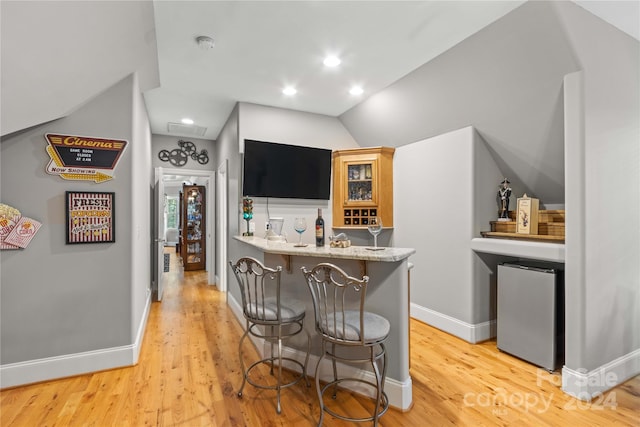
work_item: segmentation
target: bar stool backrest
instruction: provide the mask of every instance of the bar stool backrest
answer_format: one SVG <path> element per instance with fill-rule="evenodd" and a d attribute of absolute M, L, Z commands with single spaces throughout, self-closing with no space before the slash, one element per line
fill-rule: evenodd
<path fill-rule="evenodd" d="M 234 264 L 230 262 L 233 271 L 238 283 L 241 293 L 243 314 L 246 319 L 254 323 L 258 323 L 267 325 L 272 324 L 280 324 L 282 319 L 280 295 L 280 280 L 282 269 L 281 265 L 274 269 L 264 266 L 261 262 L 254 258 L 250 257 L 242 257 Z"/>
<path fill-rule="evenodd" d="M 365 338 L 364 304 L 369 277 L 365 276 L 361 279 L 350 276 L 337 266 L 329 263 L 320 263 L 309 272 L 304 266 L 302 269 L 312 297 L 315 319 L 315 330 L 326 340 L 343 345 L 367 345 Z"/>

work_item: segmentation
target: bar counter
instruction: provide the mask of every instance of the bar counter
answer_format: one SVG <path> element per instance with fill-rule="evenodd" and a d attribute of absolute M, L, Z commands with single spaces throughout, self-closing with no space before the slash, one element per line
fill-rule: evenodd
<path fill-rule="evenodd" d="M 411 379 L 409 372 L 409 324 L 408 259 L 416 250 L 412 248 L 386 248 L 376 251 L 371 251 L 362 246 L 353 246 L 346 248 L 317 247 L 313 245 L 302 247 L 295 247 L 295 243 L 268 241 L 260 237 L 234 236 L 235 240 L 242 242 L 242 256 L 251 256 L 263 262 L 270 267 L 283 266 L 281 280 L 283 292 L 305 302 L 307 309 L 305 328 L 310 332 L 312 339 L 312 350 L 308 370 L 309 374 L 313 376 L 320 351 L 320 340 L 314 329 L 313 308 L 311 298 L 300 267 L 305 266 L 309 269 L 322 262 L 327 262 L 337 265 L 348 274 L 356 277 L 369 276 L 366 299 L 366 310 L 385 316 L 391 324 L 391 330 L 386 342 L 388 360 L 387 377 L 385 387 L 391 405 L 401 410 L 409 410 L 412 402 Z M 237 284 L 230 283 L 229 303 L 238 318 L 243 319 L 238 297 Z M 298 359 L 303 358 L 302 343 L 294 343 L 287 349 L 288 355 Z M 331 367 L 322 365 L 321 378 L 325 379 L 331 375 Z M 359 371 L 354 375 L 374 376 L 368 372 Z"/>

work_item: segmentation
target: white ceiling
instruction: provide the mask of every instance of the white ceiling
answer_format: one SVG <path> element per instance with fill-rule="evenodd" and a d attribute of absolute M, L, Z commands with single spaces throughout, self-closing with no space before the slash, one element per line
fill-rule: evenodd
<path fill-rule="evenodd" d="M 167 124 L 188 117 L 207 130 L 204 138 L 215 139 L 237 100 L 247 102 L 337 116 L 450 48 L 520 5 L 524 1 L 357 1 L 349 2 L 327 1 L 201 1 L 193 2 L 155 1 L 155 15 L 161 87 L 144 93 L 153 133 L 180 135 L 167 131 Z M 609 1 L 578 1 L 580 5 L 632 30 L 638 31 L 638 1 L 620 5 Z M 215 48 L 203 51 L 194 40 L 199 34 L 215 38 Z M 339 55 L 343 64 L 333 69 L 322 65 L 324 55 Z M 299 92 L 293 97 L 287 97 L 280 92 L 285 85 L 294 85 Z M 354 84 L 361 85 L 365 92 L 360 96 L 351 96 L 347 90 Z"/>
<path fill-rule="evenodd" d="M 236 102 L 247 102 L 337 116 L 435 57 L 520 5 L 522 1 L 249 1 L 71 1 L 1 1 L 2 85 L 1 131 L 4 135 L 66 115 L 132 72 L 138 70 L 153 133 L 191 137 L 191 133 L 169 133 L 166 125 L 188 116 L 207 131 L 203 138 L 215 139 Z M 577 1 L 576 3 L 640 40 L 639 1 Z M 215 48 L 207 51 L 198 48 L 194 37 L 207 34 L 215 39 Z M 322 65 L 323 56 L 330 53 L 339 55 L 343 62 L 338 69 L 328 69 Z M 281 95 L 281 88 L 287 84 L 296 85 L 299 94 L 292 98 Z M 347 89 L 353 84 L 361 84 L 365 92 L 359 97 L 350 96 Z"/>
<path fill-rule="evenodd" d="M 167 124 L 188 116 L 195 121 L 195 125 L 208 128 L 204 138 L 215 139 L 237 100 L 247 102 L 337 116 L 354 106 L 370 95 L 386 87 L 520 5 L 523 1 L 473 1 L 469 2 L 449 1 L 366 1 L 344 2 L 332 1 L 236 2 L 218 1 L 196 2 L 155 1 L 156 30 L 161 87 L 144 93 L 153 133 L 168 135 Z M 194 40 L 199 34 L 215 38 L 215 48 L 203 51 Z M 322 65 L 324 56 L 330 54 L 338 55 L 343 63 L 333 70 Z M 294 85 L 299 92 L 293 97 L 287 97 L 280 92 L 285 85 Z M 360 84 L 365 92 L 360 96 L 352 96 L 347 92 L 352 84 Z"/>

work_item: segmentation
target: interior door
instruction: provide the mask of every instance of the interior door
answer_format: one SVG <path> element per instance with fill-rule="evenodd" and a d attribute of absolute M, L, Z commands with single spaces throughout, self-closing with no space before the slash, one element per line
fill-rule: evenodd
<path fill-rule="evenodd" d="M 154 240 L 155 248 L 153 252 L 153 285 L 155 300 L 160 302 L 162 299 L 165 275 L 164 270 L 164 254 L 165 232 L 164 228 L 165 194 L 162 168 L 158 166 L 155 170 L 154 212 L 155 232 Z"/>
<path fill-rule="evenodd" d="M 207 196 L 206 221 L 206 229 L 207 233 L 206 242 L 206 269 L 208 273 L 208 284 L 212 285 L 216 283 L 216 242 L 217 238 L 216 231 L 217 218 L 216 209 L 217 204 L 216 200 L 217 194 L 217 181 L 215 172 L 208 177 L 206 182 Z"/>

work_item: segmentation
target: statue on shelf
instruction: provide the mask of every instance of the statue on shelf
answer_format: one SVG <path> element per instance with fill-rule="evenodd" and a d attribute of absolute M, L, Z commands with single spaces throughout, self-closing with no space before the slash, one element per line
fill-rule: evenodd
<path fill-rule="evenodd" d="M 500 207 L 498 221 L 509 221 L 509 203 L 512 190 L 509 186 L 510 182 L 507 178 L 503 178 L 505 179 L 500 183 L 499 189 L 497 195 L 499 201 Z"/>
<path fill-rule="evenodd" d="M 243 218 L 247 224 L 247 229 L 243 236 L 253 236 L 253 232 L 251 232 L 250 221 L 253 217 L 253 200 L 246 196 L 243 200 Z"/>

